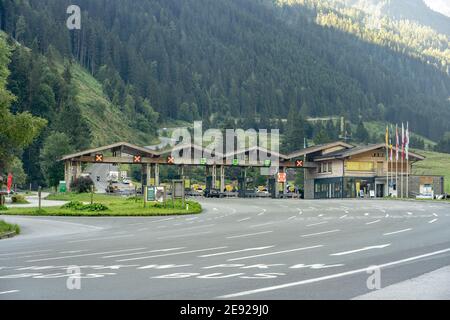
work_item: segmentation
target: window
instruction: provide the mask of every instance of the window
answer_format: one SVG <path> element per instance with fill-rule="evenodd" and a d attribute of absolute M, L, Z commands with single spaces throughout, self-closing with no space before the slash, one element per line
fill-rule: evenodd
<path fill-rule="evenodd" d="M 318 173 L 332 173 L 332 162 L 321 162 L 318 168 Z"/>

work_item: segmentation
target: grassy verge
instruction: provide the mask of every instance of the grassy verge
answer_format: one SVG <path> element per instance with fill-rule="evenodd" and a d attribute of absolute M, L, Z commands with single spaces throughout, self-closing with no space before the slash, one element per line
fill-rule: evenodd
<path fill-rule="evenodd" d="M 94 195 L 94 206 L 84 204 L 90 202 L 90 194 L 55 194 L 46 198 L 49 200 L 55 200 L 70 201 L 69 205 L 53 208 L 44 208 L 40 211 L 36 208 L 11 208 L 8 210 L 0 213 L 7 215 L 49 216 L 83 216 L 88 217 L 111 216 L 156 216 L 177 215 L 198 214 L 202 212 L 202 208 L 200 204 L 194 201 L 187 201 L 184 207 L 181 201 L 168 201 L 164 204 L 156 203 L 148 203 L 146 208 L 144 208 L 143 201 L 139 199 L 101 195 Z"/>
<path fill-rule="evenodd" d="M 20 234 L 20 228 L 18 225 L 14 224 L 9 224 L 2 220 L 0 220 L 0 237 L 5 234 L 11 232 L 15 231 L 16 234 Z"/>
<path fill-rule="evenodd" d="M 419 161 L 413 165 L 413 174 L 422 175 L 440 175 L 444 176 L 445 192 L 450 193 L 450 154 L 434 152 L 427 151 L 417 150 L 418 153 L 423 155 L 427 158 L 423 161 Z"/>

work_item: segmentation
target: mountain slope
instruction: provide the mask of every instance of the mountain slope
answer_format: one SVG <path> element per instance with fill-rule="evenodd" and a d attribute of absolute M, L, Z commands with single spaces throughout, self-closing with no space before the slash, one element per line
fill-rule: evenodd
<path fill-rule="evenodd" d="M 437 138 L 450 128 L 449 76 L 445 66 L 438 65 L 441 59 L 430 52 L 430 62 L 412 55 L 392 40 L 385 47 L 354 35 L 328 24 L 320 25 L 316 24 L 317 12 L 303 4 L 318 2 L 311 0 L 286 1 L 302 5 L 277 6 L 267 0 L 189 0 L 135 0 L 131 1 L 81 0 L 75 1 L 83 9 L 82 30 L 70 32 L 65 28 L 65 10 L 73 1 L 63 0 L 1 0 L 4 15 L 0 15 L 0 26 L 12 36 L 46 54 L 52 46 L 65 56 L 72 56 L 99 80 L 105 93 L 115 108 L 131 120 L 131 125 L 136 129 L 153 118 L 151 107 L 161 114 L 163 120 L 170 119 L 192 120 L 202 118 L 210 125 L 218 126 L 231 117 L 242 117 L 248 119 L 286 117 L 291 106 L 309 116 L 345 115 L 356 124 L 360 119 L 397 122 L 408 120 L 413 128 L 423 135 L 432 138 Z M 357 35 L 362 26 L 353 23 L 350 27 Z"/>

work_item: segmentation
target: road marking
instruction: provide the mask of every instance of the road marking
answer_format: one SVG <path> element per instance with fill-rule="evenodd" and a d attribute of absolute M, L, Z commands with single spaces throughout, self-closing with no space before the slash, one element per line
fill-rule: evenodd
<path fill-rule="evenodd" d="M 325 221 L 321 222 L 313 224 L 307 225 L 307 227 L 315 226 L 328 223 L 328 221 Z"/>
<path fill-rule="evenodd" d="M 246 218 L 242 218 L 244 219 L 237 220 L 237 222 L 241 222 L 250 220 L 252 218 L 248 217 Z"/>
<path fill-rule="evenodd" d="M 32 260 L 28 260 L 27 262 L 37 262 L 53 260 L 58 260 L 62 259 L 75 258 L 87 256 L 102 255 L 116 253 L 131 251 L 135 251 L 144 250 L 148 248 L 136 248 L 134 249 L 128 249 L 105 252 L 95 253 L 82 254 L 76 255 L 64 256 L 48 258 Z"/>
<path fill-rule="evenodd" d="M 250 248 L 239 250 L 224 252 L 222 252 L 210 254 L 198 256 L 198 257 L 203 258 L 217 256 L 231 254 L 238 253 L 242 252 L 255 251 L 263 250 L 272 248 L 275 246 L 271 245 L 273 246 L 258 247 L 254 248 Z"/>
<path fill-rule="evenodd" d="M 292 220 L 296 218 L 296 216 L 291 216 L 293 217 L 288 218 L 288 220 Z"/>
<path fill-rule="evenodd" d="M 366 216 L 367 216 L 371 215 L 368 213 L 363 214 Z"/>
<path fill-rule="evenodd" d="M 363 268 L 321 277 L 304 280 L 278 285 L 257 289 L 240 292 L 217 297 L 217 299 L 227 299 L 232 298 L 265 292 L 267 292 L 301 285 L 308 284 L 339 278 L 356 274 L 361 273 L 366 273 L 368 270 L 368 268 Z M 412 261 L 418 260 L 429 257 L 445 253 L 450 252 L 450 248 L 445 249 L 437 251 L 426 254 L 421 255 L 399 260 L 383 264 L 377 266 L 380 268 L 384 268 Z"/>
<path fill-rule="evenodd" d="M 331 233 L 339 232 L 340 230 L 338 229 L 333 230 L 327 231 L 316 233 L 304 235 L 300 236 L 302 237 L 309 237 L 313 236 L 326 234 Z"/>
<path fill-rule="evenodd" d="M 385 218 L 388 218 L 389 216 L 389 214 L 387 214 L 386 213 Z"/>
<path fill-rule="evenodd" d="M 339 256 L 351 254 L 359 252 L 371 250 L 376 249 L 382 249 L 387 247 L 391 245 L 392 244 L 385 244 L 383 245 L 371 246 L 353 250 L 330 254 L 330 256 Z"/>
<path fill-rule="evenodd" d="M 413 229 L 411 228 L 407 228 L 409 229 L 404 229 L 396 231 L 383 234 L 384 236 L 396 234 L 405 232 L 410 231 Z"/>
<path fill-rule="evenodd" d="M 265 214 L 267 210 L 266 209 L 262 209 L 264 210 L 257 215 L 260 216 L 261 216 Z"/>
<path fill-rule="evenodd" d="M 431 224 L 437 221 L 439 219 L 434 219 L 430 221 L 427 223 Z"/>
<path fill-rule="evenodd" d="M 414 213 L 410 212 L 407 212 L 408 215 L 412 215 Z"/>
<path fill-rule="evenodd" d="M 20 252 L 8 253 L 0 254 L 0 257 L 3 256 L 20 255 L 25 254 L 39 253 L 44 252 L 54 251 L 52 250 L 38 250 L 36 251 L 32 251 Z"/>
<path fill-rule="evenodd" d="M 323 217 L 325 215 L 323 214 L 319 214 L 318 217 Z"/>
<path fill-rule="evenodd" d="M 200 232 L 188 234 L 178 235 L 172 236 L 168 236 L 156 238 L 159 240 L 170 239 L 172 239 L 186 237 L 200 235 L 212 233 L 212 231 L 207 231 L 203 232 Z"/>
<path fill-rule="evenodd" d="M 288 250 L 279 251 L 256 255 L 251 256 L 228 259 L 227 261 L 231 262 L 232 261 L 237 261 L 246 259 L 250 259 L 260 257 L 274 255 L 280 254 L 306 250 L 323 247 L 323 245 L 318 245 L 314 246 L 299 248 Z"/>
<path fill-rule="evenodd" d="M 159 249 L 155 250 L 140 252 L 129 253 L 123 254 L 111 255 L 102 257 L 103 259 L 110 258 L 114 258 L 118 257 L 135 255 L 152 253 L 157 252 L 166 252 L 180 250 L 187 248 L 185 247 L 179 247 L 177 248 Z"/>
<path fill-rule="evenodd" d="M 247 237 L 258 235 L 271 233 L 274 231 L 265 231 L 263 232 L 253 233 L 241 235 L 239 235 L 227 237 L 227 239 L 231 239 Z"/>
<path fill-rule="evenodd" d="M 218 250 L 227 248 L 226 246 L 222 246 L 222 247 L 209 248 L 205 249 L 193 250 L 180 252 L 164 254 L 159 255 L 147 256 L 143 257 L 133 258 L 118 260 L 116 261 L 121 262 L 130 261 L 147 259 L 161 257 L 171 256 L 185 254 L 201 252 L 208 251 Z"/>
<path fill-rule="evenodd" d="M 184 220 L 186 221 L 190 221 L 199 219 L 199 217 L 192 217 L 194 218 L 188 218 Z"/>
<path fill-rule="evenodd" d="M 132 235 L 125 235 L 109 237 L 93 238 L 78 240 L 69 241 L 68 243 L 72 243 L 87 242 L 91 241 L 106 240 L 114 239 L 125 238 L 134 237 L 134 235 L 130 234 Z"/>
<path fill-rule="evenodd" d="M 261 224 L 253 225 L 248 228 L 254 228 L 268 225 L 273 224 L 276 222 L 274 221 L 270 222 L 269 222 Z"/>
<path fill-rule="evenodd" d="M 340 219 L 346 218 L 348 215 L 349 214 L 346 214 L 342 216 L 341 215 Z"/>
<path fill-rule="evenodd" d="M 433 216 L 437 217 L 439 216 L 435 213 L 433 213 Z"/>
<path fill-rule="evenodd" d="M 381 221 L 379 218 L 378 220 L 377 220 L 370 222 L 366 223 L 366 225 L 369 225 L 377 223 Z"/>
<path fill-rule="evenodd" d="M 8 291 L 0 292 L 0 295 L 6 294 L 15 293 L 19 292 L 19 290 L 12 290 Z"/>

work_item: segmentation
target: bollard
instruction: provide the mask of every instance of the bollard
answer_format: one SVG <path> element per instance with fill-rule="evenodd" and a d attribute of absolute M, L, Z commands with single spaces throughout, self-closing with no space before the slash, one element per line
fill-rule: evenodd
<path fill-rule="evenodd" d="M 41 200 L 42 188 L 40 185 L 38 188 L 38 206 L 40 212 L 41 209 Z"/>

